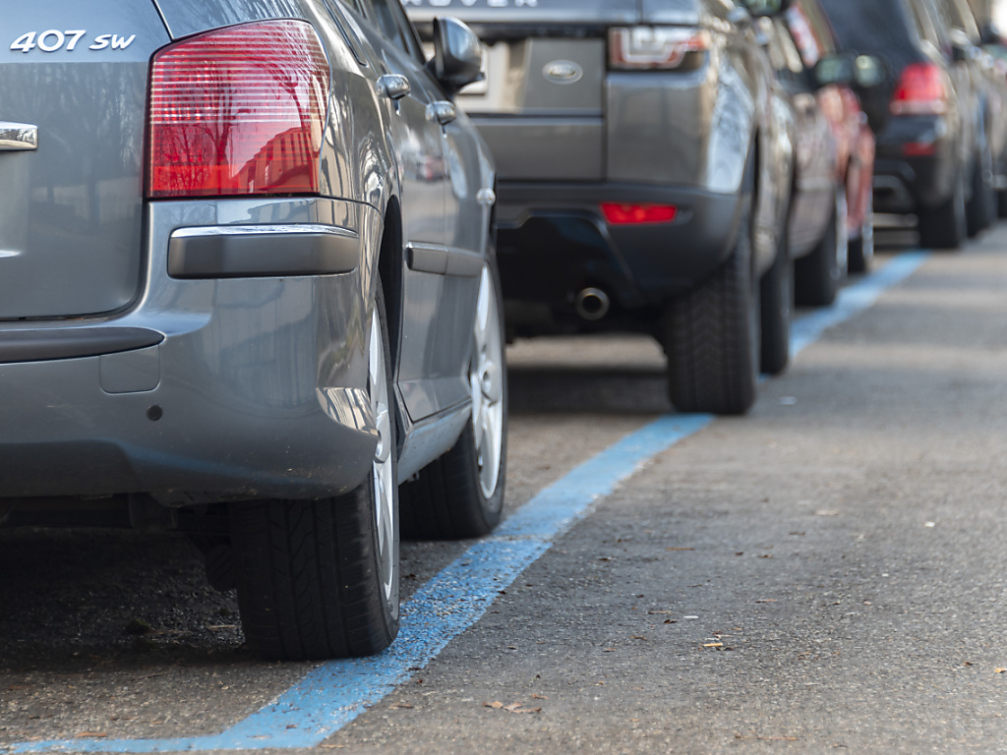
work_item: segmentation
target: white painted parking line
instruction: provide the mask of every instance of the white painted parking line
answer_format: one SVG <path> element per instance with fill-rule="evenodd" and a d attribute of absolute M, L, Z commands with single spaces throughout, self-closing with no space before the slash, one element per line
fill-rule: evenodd
<path fill-rule="evenodd" d="M 423 586 L 403 607 L 400 636 L 390 649 L 372 658 L 326 662 L 265 707 L 218 735 L 186 738 L 133 740 L 71 740 L 20 743 L 2 748 L 14 753 L 66 751 L 136 753 L 184 751 L 285 749 L 308 748 L 319 744 L 383 698 L 439 654 L 451 640 L 479 620 L 500 593 L 553 545 L 554 541 L 592 511 L 594 505 L 654 457 L 710 424 L 711 415 L 669 415 L 651 423 L 589 460 L 535 496 L 499 527 L 492 537 L 482 539 Z M 877 272 L 841 290 L 835 306 L 806 315 L 794 322 L 790 351 L 795 355 L 819 338 L 826 329 L 847 320 L 873 305 L 884 291 L 914 273 L 929 255 L 923 251 L 899 254 Z"/>

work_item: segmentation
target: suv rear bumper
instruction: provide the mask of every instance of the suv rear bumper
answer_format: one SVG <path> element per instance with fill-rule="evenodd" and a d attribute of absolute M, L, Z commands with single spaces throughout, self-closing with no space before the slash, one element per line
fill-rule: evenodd
<path fill-rule="evenodd" d="M 545 305 L 556 316 L 574 315 L 575 294 L 589 286 L 605 290 L 618 308 L 625 311 L 659 305 L 701 283 L 728 258 L 736 236 L 743 200 L 736 194 L 719 194 L 688 188 L 637 184 L 500 183 L 498 195 L 498 258 L 505 297 L 513 312 L 517 303 Z M 599 207 L 602 202 L 664 204 L 678 208 L 674 222 L 631 226 L 607 224 Z"/>
<path fill-rule="evenodd" d="M 0 341 L 22 342 L 0 364 L 0 498 L 148 493 L 166 504 L 240 497 L 314 498 L 338 494 L 360 483 L 370 466 L 377 440 L 367 394 L 366 312 L 368 303 L 358 259 L 352 271 L 334 275 L 274 274 L 260 277 L 185 279 L 169 276 L 169 239 L 177 228 L 261 224 L 280 216 L 285 224 L 310 223 L 359 231 L 361 251 L 369 247 L 380 222 L 376 212 L 359 204 L 320 200 L 157 202 L 148 209 L 148 267 L 142 298 L 120 316 L 71 322 L 35 323 L 29 332 L 22 323 L 0 323 Z M 122 333 L 153 334 L 148 343 L 116 343 Z M 283 243 L 273 249 L 282 261 Z"/>
<path fill-rule="evenodd" d="M 891 117 L 885 129 L 877 138 L 874 178 L 874 212 L 901 214 L 915 213 L 919 210 L 939 207 L 952 196 L 959 169 L 956 142 L 949 133 L 946 118 L 931 116 Z"/>

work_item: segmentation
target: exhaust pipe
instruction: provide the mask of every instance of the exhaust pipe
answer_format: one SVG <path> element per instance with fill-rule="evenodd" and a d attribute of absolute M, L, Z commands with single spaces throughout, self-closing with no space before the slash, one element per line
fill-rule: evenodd
<path fill-rule="evenodd" d="M 582 319 L 589 321 L 598 321 L 605 317 L 611 308 L 611 302 L 609 296 L 601 289 L 590 287 L 582 290 L 575 296 L 575 310 Z"/>

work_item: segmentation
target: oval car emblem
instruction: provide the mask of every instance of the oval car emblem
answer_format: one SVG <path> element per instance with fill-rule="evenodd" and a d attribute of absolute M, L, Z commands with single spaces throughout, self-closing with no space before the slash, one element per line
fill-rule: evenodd
<path fill-rule="evenodd" d="M 543 74 L 547 80 L 557 84 L 573 84 L 580 80 L 583 76 L 583 70 L 579 64 L 569 60 L 557 60 L 549 63 L 543 68 Z"/>

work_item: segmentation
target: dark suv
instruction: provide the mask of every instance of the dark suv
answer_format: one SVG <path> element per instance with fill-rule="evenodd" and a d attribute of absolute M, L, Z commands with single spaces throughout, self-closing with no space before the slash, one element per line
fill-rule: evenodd
<path fill-rule="evenodd" d="M 964 0 L 821 0 L 845 48 L 880 57 L 889 69 L 888 81 L 863 95 L 863 105 L 877 136 L 874 206 L 879 213 L 917 214 L 921 246 L 957 249 L 967 235 L 976 235 L 991 223 L 995 214 L 992 146 L 988 135 L 986 83 L 975 59 L 978 29 Z"/>
<path fill-rule="evenodd" d="M 774 106 L 771 71 L 747 10 L 723 0 L 527 0 L 410 0 L 404 4 L 421 27 L 437 16 L 453 15 L 471 24 L 487 45 L 487 82 L 457 98 L 479 127 L 499 164 L 498 249 L 509 323 L 518 334 L 632 329 L 655 335 L 666 347 L 670 398 L 679 410 L 742 413 L 753 404 L 760 360 L 767 371 L 778 372 L 786 366 L 789 270 L 780 253 L 792 172 L 790 124 Z"/>

